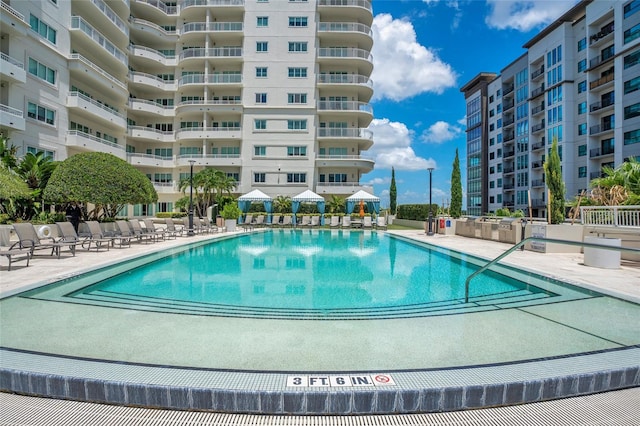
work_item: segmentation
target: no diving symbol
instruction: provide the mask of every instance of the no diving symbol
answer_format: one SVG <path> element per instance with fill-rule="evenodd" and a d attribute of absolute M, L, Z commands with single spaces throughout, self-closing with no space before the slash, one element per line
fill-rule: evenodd
<path fill-rule="evenodd" d="M 393 385 L 395 384 L 391 376 L 383 374 L 380 374 L 373 377 L 374 381 L 377 386 Z"/>

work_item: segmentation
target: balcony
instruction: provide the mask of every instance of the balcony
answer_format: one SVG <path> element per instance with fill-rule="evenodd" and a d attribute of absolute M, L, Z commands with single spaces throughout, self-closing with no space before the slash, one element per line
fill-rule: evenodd
<path fill-rule="evenodd" d="M 95 51 L 95 47 L 99 46 L 101 51 L 115 60 L 126 68 L 128 67 L 128 58 L 126 54 L 110 42 L 108 38 L 96 30 L 85 20 L 79 16 L 71 16 L 71 22 L 70 31 L 72 35 L 76 34 L 78 43 L 84 47 L 88 51 Z"/>
<path fill-rule="evenodd" d="M 365 173 L 373 170 L 375 163 L 374 159 L 359 155 L 317 155 L 315 163 L 317 167 L 325 167 L 356 168 L 362 172 Z"/>
<path fill-rule="evenodd" d="M 179 56 L 179 60 L 180 62 L 197 59 L 234 59 L 240 61 L 241 63 L 243 51 L 242 47 L 224 47 L 220 48 L 189 48 L 182 51 Z"/>
<path fill-rule="evenodd" d="M 594 158 L 607 156 L 614 155 L 615 151 L 615 146 L 613 145 L 608 145 L 610 146 L 606 146 L 599 148 L 595 148 L 590 150 L 589 155 L 590 158 Z"/>
<path fill-rule="evenodd" d="M 545 186 L 545 180 L 543 179 L 539 179 L 535 180 L 532 180 L 531 184 L 532 188 L 543 187 Z"/>
<path fill-rule="evenodd" d="M 176 182 L 172 181 L 170 182 L 152 182 L 153 186 L 157 193 L 167 194 L 171 193 L 175 193 L 179 192 L 178 186 L 177 186 Z"/>
<path fill-rule="evenodd" d="M 370 0 L 318 0 L 318 6 L 321 11 L 323 11 L 328 8 L 337 8 L 339 13 L 344 13 L 345 11 L 339 9 L 352 8 L 362 8 L 366 10 L 370 13 L 372 13 L 372 4 Z"/>
<path fill-rule="evenodd" d="M 369 77 L 365 75 L 349 74 L 336 74 L 320 73 L 317 78 L 317 84 L 320 85 L 343 87 L 346 85 L 352 85 L 363 86 L 370 90 L 373 90 L 373 81 Z"/>
<path fill-rule="evenodd" d="M 358 141 L 358 150 L 368 150 L 373 144 L 373 132 L 366 128 L 317 128 L 317 138 L 325 140 L 330 139 L 339 139 L 343 141 L 351 139 Z"/>
<path fill-rule="evenodd" d="M 155 23 L 144 19 L 134 18 L 130 18 L 129 21 L 131 25 L 131 32 L 139 42 L 145 42 L 142 40 L 147 40 L 152 43 L 154 41 L 177 42 L 179 34 L 176 30 L 170 31 Z"/>
<path fill-rule="evenodd" d="M 595 171 L 597 172 L 591 172 L 590 175 L 590 179 L 595 179 L 600 178 L 605 176 L 604 172 L 600 171 Z"/>
<path fill-rule="evenodd" d="M 616 56 L 613 52 L 609 52 L 605 54 L 602 54 L 596 57 L 591 59 L 589 62 L 589 68 L 591 69 L 597 67 L 610 61 Z"/>
<path fill-rule="evenodd" d="M 613 71 L 606 75 L 596 80 L 590 82 L 589 85 L 590 90 L 593 90 L 600 87 L 604 88 L 604 84 L 608 86 L 607 83 L 610 83 L 614 81 L 614 75 Z"/>
<path fill-rule="evenodd" d="M 508 99 L 510 100 L 504 100 L 503 103 L 503 112 L 505 112 L 509 110 L 514 107 L 515 103 L 513 99 Z"/>
<path fill-rule="evenodd" d="M 545 90 L 545 85 L 543 84 L 541 84 L 541 86 L 533 90 L 531 93 L 530 99 L 533 99 L 543 94 Z"/>
<path fill-rule="evenodd" d="M 203 16 L 208 13 L 207 10 L 212 8 L 221 9 L 213 12 L 219 16 L 223 14 L 223 10 L 228 13 L 242 13 L 244 10 L 245 0 L 183 0 L 178 2 L 180 9 L 180 17 L 187 21 L 192 21 Z"/>
<path fill-rule="evenodd" d="M 532 117 L 533 116 L 534 116 L 541 113 L 545 111 L 545 105 L 544 101 L 542 102 L 531 110 Z"/>
<path fill-rule="evenodd" d="M 129 109 L 149 114 L 157 115 L 165 117 L 175 117 L 175 106 L 164 106 L 153 101 L 144 100 L 140 99 L 133 98 L 129 100 Z"/>
<path fill-rule="evenodd" d="M 147 166 L 165 168 L 172 168 L 176 165 L 173 157 L 164 157 L 155 155 L 138 153 L 126 153 L 127 160 L 131 165 L 138 166 Z"/>
<path fill-rule="evenodd" d="M 546 148 L 545 147 L 545 143 L 546 142 L 543 141 L 532 144 L 531 149 L 533 151 L 535 151 Z"/>
<path fill-rule="evenodd" d="M 543 119 L 540 123 L 535 125 L 531 127 L 531 132 L 534 133 L 541 131 L 545 129 L 545 120 Z"/>
<path fill-rule="evenodd" d="M 503 96 L 504 96 L 508 95 L 514 91 L 514 85 L 509 85 L 511 86 L 503 86 Z"/>
<path fill-rule="evenodd" d="M 129 48 L 131 54 L 137 58 L 144 59 L 167 66 L 177 66 L 177 57 L 174 55 L 166 55 L 159 51 L 144 46 L 132 45 Z"/>
<path fill-rule="evenodd" d="M 531 72 L 531 80 L 534 81 L 538 79 L 540 77 L 544 75 L 544 65 L 543 65 Z"/>
<path fill-rule="evenodd" d="M 504 167 L 503 170 L 503 174 L 513 174 L 514 172 L 514 167 Z"/>
<path fill-rule="evenodd" d="M 191 22 L 193 23 L 184 24 L 181 32 L 181 36 L 187 35 L 191 33 L 200 33 L 223 32 L 234 32 L 240 34 L 243 32 L 243 22 Z"/>
<path fill-rule="evenodd" d="M 532 207 L 538 208 L 542 208 L 546 207 L 546 203 L 544 199 L 539 198 L 535 198 L 531 200 Z"/>
<path fill-rule="evenodd" d="M 19 83 L 23 84 L 26 83 L 26 72 L 23 63 L 15 59 L 4 53 L 0 53 L 0 74 L 3 78 L 3 80 L 7 80 L 13 83 Z"/>
<path fill-rule="evenodd" d="M 593 34 L 589 37 L 589 41 L 590 47 L 595 47 L 595 45 L 603 43 L 603 41 L 612 37 L 606 37 L 614 32 L 615 24 L 614 22 L 610 22 L 610 23 L 603 27 L 597 32 Z"/>
<path fill-rule="evenodd" d="M 368 75 L 373 71 L 373 58 L 369 50 L 351 47 L 322 47 L 317 49 L 318 52 L 317 57 L 321 63 L 328 61 L 332 62 L 339 61 L 346 66 L 352 65 L 354 67 L 359 67 L 361 73 Z"/>
<path fill-rule="evenodd" d="M 314 191 L 318 194 L 352 195 L 361 190 L 373 193 L 373 187 L 361 184 L 358 182 L 340 182 L 336 183 L 328 182 L 318 182 Z"/>
<path fill-rule="evenodd" d="M 22 111 L 0 103 L 0 127 L 4 127 L 16 130 L 25 131 L 25 123 L 24 112 Z"/>
<path fill-rule="evenodd" d="M 590 112 L 595 112 L 614 105 L 615 101 L 613 96 L 611 96 L 600 101 L 592 103 L 590 106 Z M 607 108 L 610 109 L 612 108 Z"/>
<path fill-rule="evenodd" d="M 319 111 L 338 111 L 355 112 L 359 112 L 364 113 L 368 115 L 373 115 L 373 110 L 372 106 L 368 103 L 355 101 L 318 101 L 317 107 Z"/>
<path fill-rule="evenodd" d="M 151 141 L 171 143 L 175 142 L 175 137 L 173 131 L 163 131 L 155 129 L 150 127 L 136 126 L 128 126 L 128 136 L 134 138 L 138 138 L 147 140 Z"/>
<path fill-rule="evenodd" d="M 115 95 L 118 94 L 123 101 L 128 98 L 129 93 L 126 84 L 100 68 L 100 67 L 81 55 L 77 54 L 72 54 L 69 56 L 68 67 L 74 79 L 86 81 L 89 87 Z"/>
<path fill-rule="evenodd" d="M 506 184 L 506 182 L 503 186 L 503 190 L 508 191 L 513 191 L 515 187 L 516 186 L 512 183 L 510 183 Z"/>
<path fill-rule="evenodd" d="M 91 151 L 106 152 L 114 155 L 122 159 L 126 159 L 125 147 L 111 142 L 77 130 L 67 131 L 66 140 L 67 147 L 74 147 L 84 151 Z"/>
<path fill-rule="evenodd" d="M 136 0 L 134 4 L 140 4 L 148 6 L 152 10 L 149 10 L 145 13 L 149 14 L 154 11 L 161 12 L 161 16 L 166 15 L 177 15 L 177 6 L 174 5 L 168 6 L 161 0 Z"/>
<path fill-rule="evenodd" d="M 515 150 L 505 150 L 503 153 L 503 159 L 507 159 L 514 156 L 515 154 Z"/>
<path fill-rule="evenodd" d="M 243 108 L 241 100 L 239 99 L 225 100 L 218 99 L 200 100 L 191 100 L 181 102 L 176 105 L 176 113 L 203 112 L 241 112 Z"/>
<path fill-rule="evenodd" d="M 515 120 L 513 117 L 508 117 L 510 118 L 505 118 L 503 121 L 503 128 L 506 127 L 510 126 L 514 124 Z"/>
<path fill-rule="evenodd" d="M 191 128 L 184 128 L 176 131 L 176 140 L 200 139 L 231 139 L 240 140 L 242 135 L 241 136 L 242 129 L 239 127 L 193 127 Z"/>
<path fill-rule="evenodd" d="M 164 80 L 154 75 L 138 72 L 129 72 L 129 79 L 130 83 L 134 83 L 144 85 L 148 87 L 165 91 L 172 92 L 176 90 L 177 86 L 175 80 Z"/>
<path fill-rule="evenodd" d="M 0 14 L 0 26 L 3 32 L 11 33 L 16 35 L 25 36 L 30 29 L 30 26 L 23 15 L 2 0 L 0 3 L 0 9 L 3 11 Z"/>
<path fill-rule="evenodd" d="M 129 27 L 127 23 L 119 17 L 117 13 L 113 11 L 105 1 L 101 0 L 85 0 L 74 4 L 74 13 L 83 16 L 92 16 L 96 25 L 99 25 L 101 29 L 105 30 L 110 39 L 119 39 L 123 42 L 129 39 Z"/>
<path fill-rule="evenodd" d="M 503 143 L 507 143 L 515 140 L 515 134 L 511 131 L 512 132 L 504 133 L 503 136 Z"/>
<path fill-rule="evenodd" d="M 191 154 L 187 155 L 178 155 L 176 158 L 176 166 L 190 166 L 189 160 L 195 161 L 194 166 L 215 166 L 219 167 L 224 166 L 242 166 L 242 161 L 239 154 Z"/>
<path fill-rule="evenodd" d="M 221 74 L 217 73 L 205 75 L 206 74 L 194 74 L 182 76 L 178 81 L 178 87 L 189 85 L 220 84 L 218 85 L 236 85 L 240 86 L 242 83 L 242 74 L 238 72 L 239 73 L 227 74 Z"/>
<path fill-rule="evenodd" d="M 67 97 L 67 107 L 84 115 L 88 115 L 91 120 L 101 121 L 103 124 L 114 125 L 122 128 L 126 127 L 126 116 L 113 108 L 107 106 L 102 103 L 90 98 L 87 96 L 78 92 L 70 92 Z"/>
<path fill-rule="evenodd" d="M 354 22 L 320 22 L 318 25 L 318 33 L 323 43 L 331 45 L 339 45 L 343 40 L 347 39 L 353 42 L 361 48 L 369 50 L 373 47 L 373 33 L 371 27 L 362 23 Z"/>
<path fill-rule="evenodd" d="M 540 160 L 538 161 L 536 161 L 532 162 L 531 167 L 533 169 L 538 169 L 543 167 L 544 162 Z"/>
<path fill-rule="evenodd" d="M 613 125 L 610 123 L 604 123 L 596 125 L 590 127 L 589 132 L 590 135 L 594 135 L 610 131 L 613 131 Z"/>

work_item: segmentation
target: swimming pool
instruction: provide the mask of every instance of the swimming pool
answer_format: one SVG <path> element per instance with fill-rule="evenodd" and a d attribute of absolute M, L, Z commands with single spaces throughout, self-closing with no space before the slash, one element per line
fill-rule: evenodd
<path fill-rule="evenodd" d="M 3 360 L 18 353 L 37 358 L 47 354 L 84 363 L 99 362 L 148 368 L 165 367 L 193 371 L 275 374 L 284 390 L 293 387 L 289 375 L 372 373 L 393 374 L 394 384 L 403 388 L 419 372 L 495 366 L 541 359 L 564 359 L 575 354 L 607 354 L 640 345 L 640 333 L 637 328 L 640 311 L 637 305 L 503 266 L 472 283 L 470 303 L 464 303 L 464 281 L 481 259 L 372 232 L 275 230 L 172 250 L 68 280 L 1 301 Z M 194 383 L 179 381 L 181 387 Z"/>

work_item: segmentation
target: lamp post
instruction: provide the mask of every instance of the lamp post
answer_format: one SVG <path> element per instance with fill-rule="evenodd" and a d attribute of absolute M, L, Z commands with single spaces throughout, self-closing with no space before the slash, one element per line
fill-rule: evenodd
<path fill-rule="evenodd" d="M 190 166 L 190 199 L 188 216 L 189 222 L 189 228 L 187 234 L 189 236 L 194 236 L 195 234 L 193 228 L 193 166 L 196 160 L 189 160 Z"/>
<path fill-rule="evenodd" d="M 427 236 L 433 236 L 434 234 L 433 229 L 433 225 L 432 202 L 432 173 L 434 169 L 433 167 L 429 167 L 428 169 L 429 173 L 429 191 L 428 224 L 428 229 Z"/>
<path fill-rule="evenodd" d="M 526 216 L 521 219 L 521 240 L 524 240 L 525 238 L 525 230 L 527 222 Z M 524 244 L 521 247 L 521 251 L 525 251 L 523 250 L 525 249 Z"/>

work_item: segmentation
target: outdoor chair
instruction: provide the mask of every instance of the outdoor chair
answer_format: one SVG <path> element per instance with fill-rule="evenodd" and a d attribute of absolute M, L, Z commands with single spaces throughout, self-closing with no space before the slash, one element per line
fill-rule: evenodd
<path fill-rule="evenodd" d="M 281 226 L 284 227 L 288 226 L 289 227 L 293 226 L 292 225 L 292 216 L 288 215 L 284 215 L 283 218 Z"/>
<path fill-rule="evenodd" d="M 176 225 L 176 224 L 172 218 L 167 218 L 165 222 L 166 224 L 166 232 L 167 232 L 169 236 L 173 236 L 175 238 L 178 236 L 182 236 L 184 232 L 184 226 L 182 225 Z"/>
<path fill-rule="evenodd" d="M 379 216 L 377 217 L 376 226 L 377 228 L 386 230 L 387 229 L 386 218 L 383 216 Z"/>
<path fill-rule="evenodd" d="M 194 233 L 199 234 L 209 233 L 209 229 L 204 225 L 202 220 L 197 216 L 194 216 L 193 219 Z"/>
<path fill-rule="evenodd" d="M 264 215 L 261 215 L 257 216 L 255 221 L 254 224 L 255 227 L 263 227 L 264 225 L 264 221 L 265 217 Z"/>
<path fill-rule="evenodd" d="M 342 220 L 342 228 L 351 228 L 351 218 L 349 215 L 345 215 Z"/>
<path fill-rule="evenodd" d="M 69 222 L 55 222 L 58 229 L 58 238 L 55 242 L 67 242 L 76 244 L 76 248 L 78 244 L 82 245 L 83 239 L 86 239 L 87 237 L 83 238 L 79 237 L 74 227 L 73 223 Z"/>
<path fill-rule="evenodd" d="M 57 258 L 60 258 L 60 252 L 62 247 L 68 247 L 74 257 L 75 255 L 76 242 L 57 242 L 52 238 L 46 238 L 40 239 L 33 224 L 29 223 L 14 223 L 13 227 L 19 240 L 19 249 L 30 248 L 30 255 L 33 256 L 36 250 L 46 250 L 51 249 L 51 257 L 56 253 Z"/>
<path fill-rule="evenodd" d="M 336 215 L 332 216 L 331 215 L 330 224 L 330 228 L 335 228 L 339 227 L 340 223 L 339 218 L 340 220 L 340 217 Z"/>
<path fill-rule="evenodd" d="M 300 226 L 304 227 L 306 226 L 310 226 L 311 224 L 311 216 L 305 215 L 304 215 L 300 224 Z"/>
<path fill-rule="evenodd" d="M 318 227 L 320 224 L 320 216 L 312 216 L 311 218 L 310 227 Z"/>
<path fill-rule="evenodd" d="M 129 225 L 126 220 L 117 220 L 115 223 L 117 228 L 113 236 L 118 239 L 121 246 L 126 245 L 130 246 L 131 240 L 136 238 Z"/>
<path fill-rule="evenodd" d="M 90 252 L 92 243 L 97 252 L 98 251 L 105 246 L 108 252 L 111 245 L 114 244 L 114 237 L 106 236 L 101 228 L 99 223 L 96 221 L 86 221 L 85 223 L 88 229 L 88 238 L 82 241 L 82 247 L 88 246 L 86 247 Z"/>
<path fill-rule="evenodd" d="M 264 225 L 274 227 L 280 226 L 280 221 L 282 217 L 282 215 L 273 215 L 270 223 L 268 222 Z"/>
<path fill-rule="evenodd" d="M 29 246 L 25 247 L 21 247 L 20 241 L 13 243 L 8 249 L 0 248 L 0 256 L 5 256 L 8 260 L 8 271 L 11 271 L 12 262 L 15 262 L 21 260 L 26 260 L 26 265 L 28 268 L 31 255 L 32 251 L 32 247 Z"/>
<path fill-rule="evenodd" d="M 205 217 L 201 219 L 203 227 L 207 229 L 209 233 L 217 233 L 219 230 L 217 226 L 207 217 Z"/>
<path fill-rule="evenodd" d="M 238 225 L 239 226 L 241 227 L 246 231 L 250 229 L 253 229 L 254 224 L 253 223 L 253 215 L 251 214 L 247 214 L 244 219 L 243 223 Z"/>
<path fill-rule="evenodd" d="M 371 216 L 364 216 L 362 225 L 364 229 L 371 229 L 373 225 Z"/>
<path fill-rule="evenodd" d="M 148 218 L 142 220 L 145 225 L 145 233 L 152 235 L 157 242 L 157 239 L 165 240 L 166 236 L 166 232 L 164 228 L 160 227 L 156 227 L 152 219 Z"/>
<path fill-rule="evenodd" d="M 152 242 L 156 240 L 153 235 L 144 231 L 138 219 L 133 219 L 128 222 L 130 227 L 135 238 L 140 242 Z"/>

